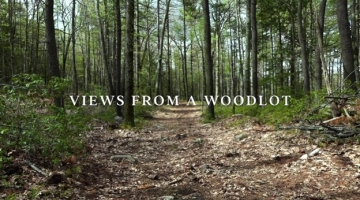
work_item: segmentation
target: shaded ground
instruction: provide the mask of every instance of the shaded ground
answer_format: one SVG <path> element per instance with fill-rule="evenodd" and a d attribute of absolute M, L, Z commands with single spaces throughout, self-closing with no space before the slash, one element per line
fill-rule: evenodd
<path fill-rule="evenodd" d="M 162 107 L 154 115 L 148 126 L 141 130 L 136 131 L 101 129 L 98 123 L 88 135 L 88 149 L 91 153 L 86 157 L 78 158 L 74 166 L 82 166 L 82 172 L 66 179 L 65 183 L 43 187 L 42 199 L 167 199 L 196 199 L 351 199 L 360 199 L 360 147 L 356 145 L 330 145 L 321 149 L 320 153 L 307 159 L 300 159 L 304 154 L 309 153 L 318 147 L 309 144 L 309 139 L 306 133 L 294 132 L 275 131 L 270 127 L 260 125 L 249 120 L 240 126 L 228 126 L 238 119 L 232 118 L 210 124 L 200 124 L 201 107 L 181 105 L 176 107 Z M 38 177 L 33 185 L 41 184 L 45 179 L 35 172 L 30 171 L 31 177 Z M 4 188 L 2 192 L 10 192 Z"/>

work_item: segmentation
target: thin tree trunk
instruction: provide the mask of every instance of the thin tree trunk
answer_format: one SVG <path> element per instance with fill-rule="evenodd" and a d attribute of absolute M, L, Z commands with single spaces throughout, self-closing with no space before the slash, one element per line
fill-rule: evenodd
<path fill-rule="evenodd" d="M 213 78 L 213 63 L 211 51 L 211 28 L 209 12 L 209 1 L 207 0 L 203 0 L 203 5 L 204 25 L 204 42 L 205 56 L 204 63 L 206 71 L 206 78 L 205 95 L 209 95 L 212 96 L 214 95 Z M 211 103 L 207 106 L 206 114 L 205 118 L 210 119 L 214 119 L 215 117 L 214 105 L 215 104 Z"/>
<path fill-rule="evenodd" d="M 327 0 L 322 0 L 320 6 L 319 12 L 317 16 L 316 21 L 317 35 L 318 45 L 316 46 L 315 55 L 315 78 L 314 85 L 316 90 L 320 90 L 322 87 L 322 75 L 324 67 L 321 57 L 320 42 L 322 46 L 324 27 L 325 13 Z M 325 65 L 327 64 L 325 63 L 324 63 Z"/>
<path fill-rule="evenodd" d="M 258 60 L 257 55 L 258 57 L 257 51 L 258 43 L 257 28 L 256 9 L 256 0 L 251 0 L 251 17 L 252 45 L 252 94 L 258 101 Z"/>
<path fill-rule="evenodd" d="M 127 0 L 127 12 L 126 25 L 127 29 L 126 36 L 127 36 L 126 41 L 126 53 L 125 57 L 126 61 L 126 68 L 125 91 L 125 100 L 124 105 L 125 103 L 124 114 L 124 122 L 125 126 L 129 126 L 132 127 L 135 125 L 134 118 L 134 107 L 132 104 L 132 96 L 134 92 L 134 65 L 133 61 L 134 55 L 133 49 L 134 51 L 134 14 L 135 16 L 134 2 L 133 0 L 129 0 L 128 2 Z"/>
<path fill-rule="evenodd" d="M 110 71 L 110 67 L 108 50 L 105 35 L 107 31 L 106 30 L 107 27 L 105 27 L 105 33 L 104 30 L 101 18 L 102 18 L 100 14 L 100 9 L 99 0 L 97 0 L 96 3 L 97 14 L 99 27 L 100 29 L 100 38 L 101 42 L 103 59 L 104 60 L 105 68 L 107 75 L 109 89 L 109 93 L 112 95 L 116 94 L 113 86 L 112 77 Z"/>
<path fill-rule="evenodd" d="M 116 0 L 115 4 L 116 14 L 116 69 L 116 94 L 117 96 L 122 94 L 121 87 L 122 83 L 121 85 L 121 25 L 122 25 L 121 21 L 120 4 L 120 0 Z M 121 106 L 116 105 L 116 110 L 117 116 L 122 116 L 122 111 Z"/>
<path fill-rule="evenodd" d="M 309 95 L 310 93 L 310 81 L 308 61 L 307 49 L 305 31 L 303 25 L 302 8 L 303 10 L 303 1 L 299 1 L 298 6 L 297 18 L 298 20 L 298 33 L 299 41 L 301 49 L 302 67 L 303 77 L 304 81 L 303 85 L 305 94 Z"/>
<path fill-rule="evenodd" d="M 245 67 L 245 78 L 244 82 L 245 94 L 243 95 L 250 95 L 251 93 L 250 71 L 251 55 L 251 35 L 252 37 L 251 28 L 251 0 L 248 0 L 247 7 L 247 42 L 246 49 L 247 55 Z"/>
<path fill-rule="evenodd" d="M 358 29 L 358 17 L 357 13 L 359 12 L 359 6 L 357 2 L 359 0 L 353 0 L 353 11 L 351 27 L 352 35 L 352 39 L 354 55 L 355 76 L 357 83 L 359 80 L 359 51 L 358 36 L 359 38 Z"/>
<path fill-rule="evenodd" d="M 54 4 L 54 0 L 46 0 L 45 3 L 45 10 L 46 40 L 47 50 L 50 69 L 50 73 L 51 77 L 61 77 L 61 74 L 59 66 L 58 55 L 56 43 L 55 32 L 53 13 Z M 58 96 L 55 96 L 54 101 L 54 105 L 58 107 L 63 107 L 62 100 L 62 98 Z"/>
<path fill-rule="evenodd" d="M 76 7 L 76 0 L 73 0 L 72 17 L 72 36 L 71 34 L 72 40 L 72 55 L 73 77 L 73 85 L 74 95 L 77 96 L 78 94 L 78 79 L 76 65 L 76 50 L 75 46 L 76 42 L 75 37 L 75 30 L 76 26 L 75 22 L 76 14 L 75 15 Z"/>
<path fill-rule="evenodd" d="M 167 54 L 167 69 L 168 67 L 167 71 L 168 75 L 167 80 L 168 81 L 167 86 L 167 91 L 168 95 L 172 96 L 172 83 L 171 78 L 172 80 L 171 71 L 171 63 L 170 65 L 171 54 L 170 37 L 170 32 L 169 25 L 170 23 L 168 19 L 167 21 L 167 45 L 168 49 Z"/>
<path fill-rule="evenodd" d="M 163 21 L 162 25 L 162 29 L 160 37 L 159 51 L 158 66 L 156 86 L 156 95 L 161 95 L 162 93 L 162 67 L 163 69 L 162 61 L 163 53 L 164 39 L 166 27 L 166 23 L 168 20 L 169 11 L 170 3 L 171 0 L 167 0 L 166 5 L 165 15 Z"/>
<path fill-rule="evenodd" d="M 351 88 L 356 91 L 356 84 L 355 86 L 356 79 L 355 74 L 354 57 L 354 53 L 352 45 L 350 28 L 348 15 L 347 4 L 347 0 L 337 0 L 337 19 L 340 37 L 341 50 L 342 52 L 341 53 L 344 65 L 344 79 L 349 81 L 351 85 Z"/>
<path fill-rule="evenodd" d="M 183 79 L 185 98 L 188 99 L 188 87 L 187 70 L 187 52 L 186 39 L 187 41 L 186 32 L 186 12 L 185 0 L 183 0 L 183 7 L 184 11 L 183 22 L 183 32 L 184 36 L 183 43 L 183 54 L 184 58 L 183 63 Z"/>

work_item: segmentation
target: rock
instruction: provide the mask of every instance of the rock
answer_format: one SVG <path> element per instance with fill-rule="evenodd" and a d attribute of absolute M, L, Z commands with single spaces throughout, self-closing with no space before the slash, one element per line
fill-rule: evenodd
<path fill-rule="evenodd" d="M 116 124 L 121 124 L 123 122 L 123 118 L 120 116 L 115 116 L 114 120 Z"/>
<path fill-rule="evenodd" d="M 47 184 L 52 184 L 56 185 L 61 183 L 65 181 L 65 174 L 62 172 L 53 172 L 55 173 L 50 173 L 50 175 L 47 180 Z"/>
<path fill-rule="evenodd" d="M 149 175 L 148 178 L 154 180 L 159 180 L 159 178 L 158 174 L 151 174 L 153 175 Z"/>
<path fill-rule="evenodd" d="M 308 155 L 306 154 L 303 155 L 299 158 L 302 160 L 306 160 L 308 157 Z"/>
<path fill-rule="evenodd" d="M 235 136 L 235 140 L 238 141 L 240 141 L 246 137 L 246 135 L 244 134 L 239 134 Z"/>
<path fill-rule="evenodd" d="M 158 200 L 174 200 L 175 199 L 174 196 L 161 196 L 163 197 L 159 197 Z"/>
<path fill-rule="evenodd" d="M 195 144 L 199 144 L 203 143 L 203 140 L 201 138 L 197 138 L 193 143 Z"/>
<path fill-rule="evenodd" d="M 179 140 L 186 138 L 188 136 L 185 134 L 178 134 L 174 137 Z"/>
<path fill-rule="evenodd" d="M 132 163 L 136 163 L 138 162 L 137 159 L 136 160 L 133 156 L 129 155 L 113 155 L 115 156 L 111 156 L 110 159 L 112 161 L 119 162 L 125 159 Z"/>
<path fill-rule="evenodd" d="M 10 175 L 15 174 L 21 175 L 23 172 L 23 170 L 21 166 L 14 164 L 6 166 L 3 168 L 6 175 Z"/>
<path fill-rule="evenodd" d="M 321 149 L 319 148 L 318 148 L 314 150 L 310 153 L 309 152 L 309 157 L 311 157 L 319 153 Z"/>

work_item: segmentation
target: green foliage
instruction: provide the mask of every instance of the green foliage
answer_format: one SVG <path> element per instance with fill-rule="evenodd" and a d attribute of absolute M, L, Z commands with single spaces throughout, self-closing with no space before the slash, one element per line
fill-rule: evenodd
<path fill-rule="evenodd" d="M 252 105 L 250 106 L 235 106 L 235 114 L 241 114 L 247 117 L 253 117 L 258 119 L 264 123 L 276 125 L 293 121 L 294 120 L 303 118 L 306 110 L 307 112 L 308 102 L 308 98 L 303 98 L 301 99 L 290 99 L 288 107 L 281 103 L 277 106 L 273 106 L 269 104 L 265 106 Z M 230 116 L 234 114 L 232 111 L 232 106 L 223 106 L 218 103 L 215 107 L 215 112 L 219 118 L 225 118 Z"/>
<path fill-rule="evenodd" d="M 4 87 L 1 92 L 5 95 L 0 96 L 0 117 L 1 121 L 0 126 L 0 154 L 0 166 L 4 159 L 3 154 L 12 149 L 21 149 L 30 154 L 36 154 L 52 160 L 56 165 L 56 161 L 67 155 L 79 153 L 83 148 L 83 138 L 82 133 L 86 130 L 87 118 L 83 118 L 83 108 L 72 107 L 71 110 L 66 111 L 62 108 L 58 108 L 50 105 L 42 105 L 42 100 L 50 96 L 49 88 L 44 85 L 44 81 L 37 75 L 20 74 L 13 77 L 13 85 Z M 66 81 L 59 79 L 51 83 L 54 88 L 51 89 L 54 95 L 62 94 L 66 86 Z"/>
<path fill-rule="evenodd" d="M 67 169 L 66 169 L 65 173 L 66 177 L 72 177 L 72 176 L 80 174 L 82 171 L 82 170 L 81 166 L 73 166 L 75 167 L 71 167 Z"/>

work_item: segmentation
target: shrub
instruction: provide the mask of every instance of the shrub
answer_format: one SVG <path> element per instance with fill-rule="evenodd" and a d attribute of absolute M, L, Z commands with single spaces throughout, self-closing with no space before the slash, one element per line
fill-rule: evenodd
<path fill-rule="evenodd" d="M 83 138 L 82 134 L 86 129 L 87 120 L 81 116 L 82 108 L 71 107 L 73 109 L 65 111 L 63 108 L 59 108 L 49 105 L 42 105 L 41 101 L 45 98 L 52 98 L 50 94 L 58 96 L 62 95 L 68 81 L 60 79 L 51 81 L 52 88 L 46 87 L 43 80 L 38 75 L 31 75 L 23 74 L 14 76 L 12 81 L 13 85 L 2 88 L 2 94 L 0 98 L 0 150 L 0 166 L 4 159 L 1 155 L 13 149 L 20 149 L 29 154 L 33 154 L 40 155 L 45 158 L 51 159 L 55 164 L 62 158 L 71 154 L 79 153 L 83 148 Z"/>

